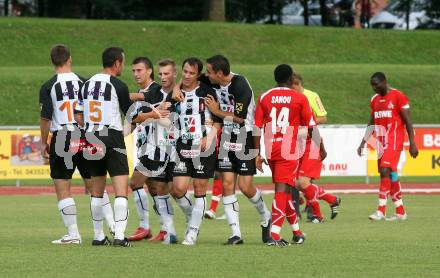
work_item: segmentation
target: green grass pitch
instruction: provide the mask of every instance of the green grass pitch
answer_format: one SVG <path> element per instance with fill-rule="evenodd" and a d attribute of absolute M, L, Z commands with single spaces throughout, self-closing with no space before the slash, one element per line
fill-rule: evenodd
<path fill-rule="evenodd" d="M 0 255 L 2 277 L 189 277 L 437 277 L 440 273 L 440 242 L 438 238 L 440 223 L 437 217 L 440 213 L 440 195 L 409 195 L 404 197 L 409 217 L 408 221 L 403 223 L 371 222 L 366 217 L 376 208 L 376 195 L 342 195 L 341 214 L 334 220 L 319 225 L 301 222 L 301 228 L 308 235 L 304 245 L 284 248 L 267 247 L 261 243 L 257 214 L 247 200 L 240 197 L 241 223 L 245 244 L 241 246 L 222 246 L 222 242 L 229 236 L 229 228 L 224 220 L 205 220 L 202 225 L 198 245 L 191 247 L 180 245 L 167 246 L 160 244 L 150 244 L 145 241 L 135 243 L 133 248 L 91 247 L 92 227 L 89 209 L 89 199 L 86 195 L 76 197 L 79 213 L 78 221 L 83 240 L 82 246 L 54 246 L 50 241 L 64 234 L 65 230 L 57 210 L 56 196 L 0 196 L 0 236 L 1 240 Z M 130 215 L 127 233 L 131 233 L 137 226 L 137 215 L 130 196 Z M 183 240 L 184 226 L 183 214 L 175 206 L 176 223 L 179 239 Z M 157 216 L 150 212 L 152 227 L 156 233 L 158 229 Z M 291 239 L 290 229 L 286 223 L 282 231 L 286 239 Z M 322 204 L 324 214 L 329 215 L 328 206 Z M 265 202 L 270 205 L 271 195 L 265 195 Z M 393 212 L 390 205 L 388 212 Z"/>

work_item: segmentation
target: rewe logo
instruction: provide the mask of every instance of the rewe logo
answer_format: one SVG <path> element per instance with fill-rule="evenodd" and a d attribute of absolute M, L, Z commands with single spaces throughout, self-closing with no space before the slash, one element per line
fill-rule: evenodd
<path fill-rule="evenodd" d="M 386 110 L 384 111 L 380 111 L 374 112 L 374 117 L 375 119 L 386 118 L 392 118 L 392 111 L 390 110 Z"/>

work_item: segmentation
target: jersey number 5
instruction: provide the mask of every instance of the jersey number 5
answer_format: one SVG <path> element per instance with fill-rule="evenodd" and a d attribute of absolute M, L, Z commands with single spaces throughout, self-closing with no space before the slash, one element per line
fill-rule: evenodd
<path fill-rule="evenodd" d="M 89 118 L 91 122 L 100 122 L 102 121 L 102 117 L 101 102 L 99 101 L 90 101 L 89 104 Z"/>
<path fill-rule="evenodd" d="M 272 126 L 272 134 L 277 134 L 275 133 L 280 132 L 284 135 L 289 124 L 289 109 L 286 107 L 282 107 L 277 118 L 277 108 L 273 107 L 271 110 L 270 114 Z"/>

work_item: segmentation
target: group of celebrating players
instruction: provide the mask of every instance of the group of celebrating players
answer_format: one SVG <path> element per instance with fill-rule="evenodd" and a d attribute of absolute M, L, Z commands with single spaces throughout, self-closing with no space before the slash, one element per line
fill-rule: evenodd
<path fill-rule="evenodd" d="M 40 92 L 41 119 L 40 124 L 42 142 L 48 142 L 51 131 L 50 144 L 43 144 L 42 151 L 48 158 L 58 200 L 58 206 L 68 234 L 52 242 L 56 244 L 80 244 L 81 240 L 76 219 L 77 209 L 70 192 L 72 174 L 77 167 L 91 196 L 91 210 L 94 233 L 93 246 L 109 245 L 129 247 L 132 241 L 147 239 L 151 241 L 172 244 L 178 242 L 174 221 L 173 198 L 186 217 L 186 231 L 182 245 L 196 245 L 203 218 L 214 218 L 218 201 L 223 198 L 225 216 L 232 232 L 225 245 L 243 244 L 239 220 L 239 204 L 235 192 L 236 185 L 253 205 L 259 215 L 263 242 L 270 246 L 288 246 L 289 242 L 281 238 L 280 231 L 286 218 L 291 227 L 293 235 L 292 243 L 301 244 L 306 240 L 298 224 L 300 191 L 304 194 L 311 222 L 320 223 L 324 220 L 318 200 L 325 200 L 331 208 L 331 220 L 338 215 L 341 199 L 313 183 L 319 176 L 326 153 L 317 125 L 326 122 L 326 112 L 317 94 L 303 88 L 303 79 L 287 64 L 278 65 L 273 72 L 277 86 L 262 94 L 255 105 L 253 92 L 245 77 L 231 72 L 229 61 L 220 54 L 206 59 L 206 72 L 202 74 L 203 62 L 192 56 L 182 62 L 181 82 L 177 82 L 177 69 L 174 60 L 165 59 L 158 62 L 159 83 L 154 82 L 154 66 L 147 57 L 136 57 L 132 63 L 132 74 L 140 89 L 135 93 L 129 93 L 128 87 L 117 78 L 123 72 L 125 61 L 124 50 L 115 46 L 105 49 L 102 55 L 103 71 L 86 80 L 72 72 L 70 50 L 64 45 L 55 45 L 51 50 L 51 59 L 57 74 L 42 86 Z M 400 182 L 396 193 L 395 156 L 388 154 L 393 164 L 387 167 L 390 171 L 383 171 L 384 187 L 381 182 L 380 209 L 383 215 L 389 188 L 395 189 L 392 194 L 396 207 L 395 221 L 406 219 L 400 194 Z M 260 190 L 253 185 L 253 178 L 257 170 L 263 171 L 263 164 L 268 164 L 271 169 L 275 192 L 271 211 L 267 208 Z M 135 130 L 137 135 L 137 163 L 130 179 L 124 135 Z M 128 189 L 130 185 L 139 218 L 139 226 L 131 237 L 125 237 L 128 215 Z M 161 223 L 160 232 L 153 237 L 150 227 L 148 197 L 144 185 L 154 200 L 153 207 Z M 111 177 L 115 196 L 113 210 L 105 187 L 107 174 Z M 211 208 L 207 210 L 206 194 L 210 178 L 215 178 Z M 392 107 L 397 111 L 409 107 L 403 94 L 396 90 L 398 105 Z M 371 80 L 386 86 L 385 75 L 375 74 Z M 113 237 L 112 243 L 104 232 L 103 225 L 104 219 Z M 366 134 L 359 149 L 362 149 L 370 134 Z M 401 142 L 394 142 L 394 152 L 398 151 Z M 370 219 L 381 220 L 377 211 Z M 188 191 L 191 178 L 194 195 Z M 398 132 L 403 133 L 401 121 Z M 260 141 L 264 141 L 264 151 L 260 145 Z"/>

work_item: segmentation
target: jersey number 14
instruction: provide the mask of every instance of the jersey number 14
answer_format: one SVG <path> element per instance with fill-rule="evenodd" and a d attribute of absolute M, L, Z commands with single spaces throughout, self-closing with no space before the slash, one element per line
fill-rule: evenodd
<path fill-rule="evenodd" d="M 270 114 L 272 127 L 272 134 L 276 134 L 276 133 L 280 132 L 285 135 L 288 125 L 289 127 L 289 112 L 290 110 L 286 107 L 282 107 L 279 112 L 278 114 L 277 112 L 277 108 L 274 106 L 271 110 Z"/>

